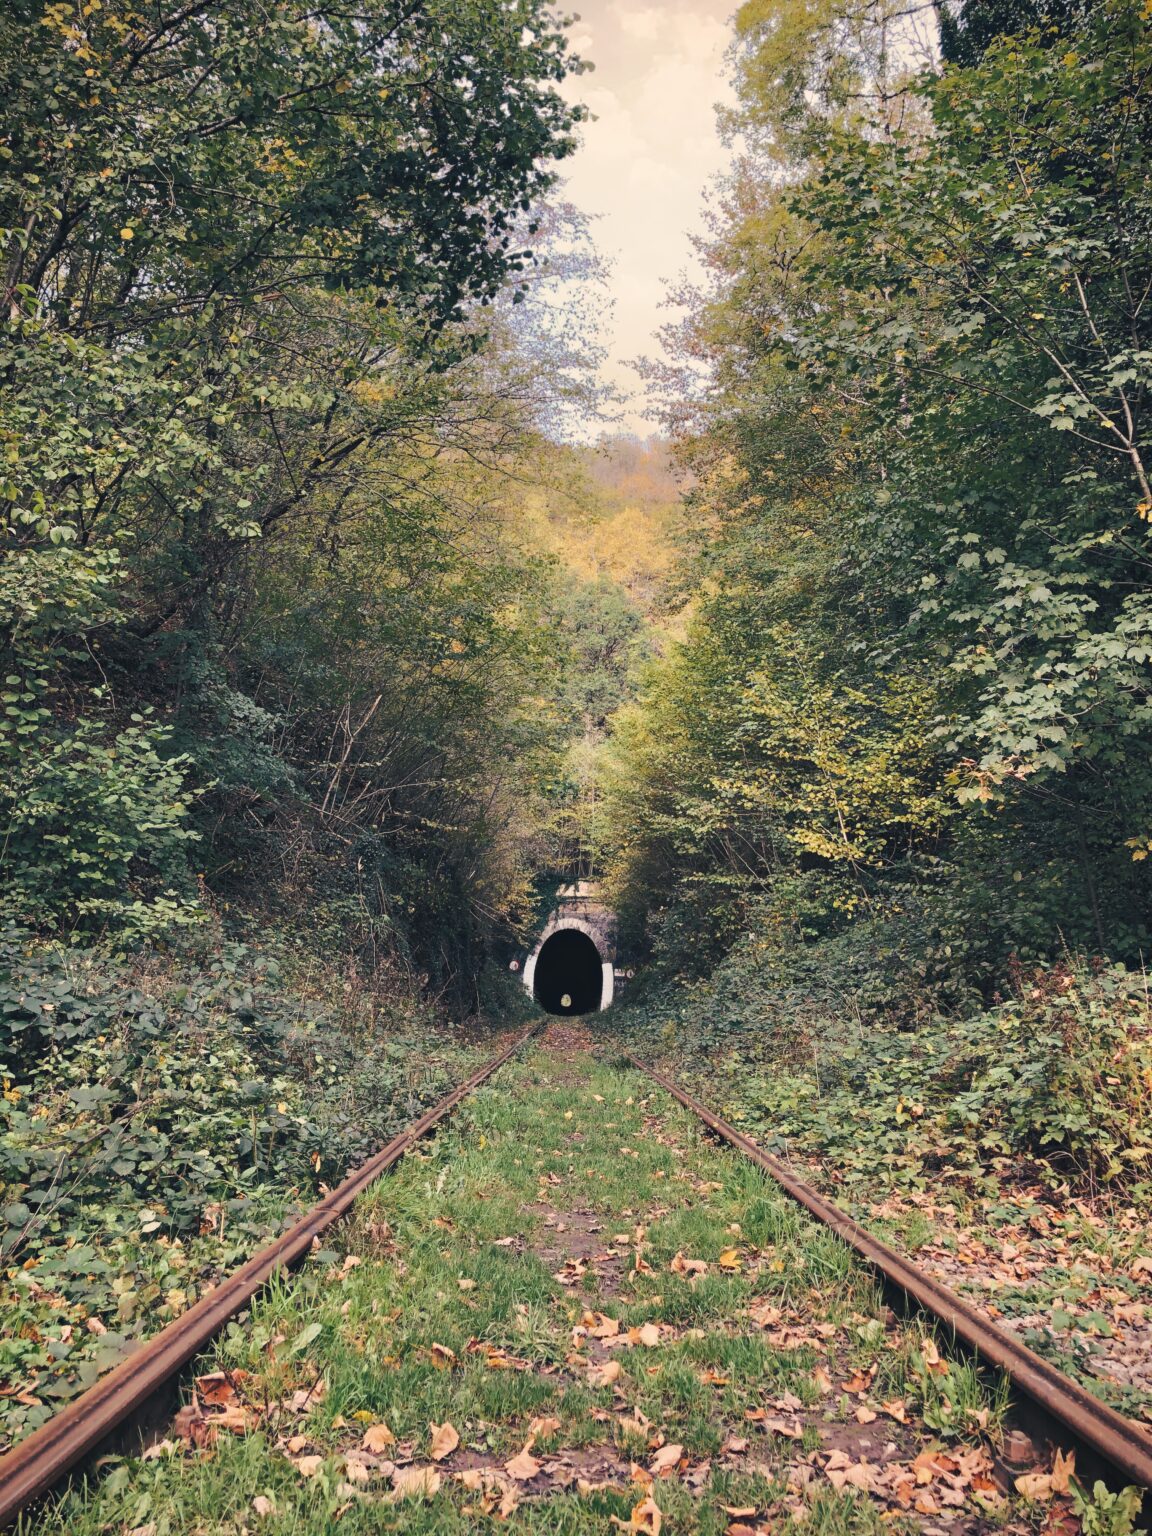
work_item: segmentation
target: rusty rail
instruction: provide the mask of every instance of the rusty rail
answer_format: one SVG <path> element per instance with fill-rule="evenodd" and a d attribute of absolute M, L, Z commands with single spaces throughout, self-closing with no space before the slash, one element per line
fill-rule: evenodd
<path fill-rule="evenodd" d="M 348 1212 L 356 1199 L 462 1100 L 504 1065 L 540 1026 L 535 1024 L 358 1168 L 293 1227 L 250 1259 L 246 1264 L 0 1459 L 0 1530 L 9 1527 L 21 1511 L 42 1496 L 134 1414 L 212 1340 L 223 1325 L 262 1289 L 273 1275 L 300 1262 L 317 1238 Z"/>
<path fill-rule="evenodd" d="M 859 1225 L 854 1219 L 741 1132 L 723 1120 L 670 1079 L 627 1051 L 624 1057 L 686 1107 L 712 1131 L 764 1170 L 795 1200 L 831 1230 L 918 1305 L 952 1329 L 958 1339 L 1007 1376 L 1012 1385 L 1122 1475 L 1146 1489 L 1152 1489 L 1152 1437 L 983 1316 L 974 1307 Z"/>

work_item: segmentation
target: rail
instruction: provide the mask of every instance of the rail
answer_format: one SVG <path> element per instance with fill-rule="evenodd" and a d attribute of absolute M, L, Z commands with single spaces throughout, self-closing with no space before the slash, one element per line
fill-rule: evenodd
<path fill-rule="evenodd" d="M 260 1291 L 274 1274 L 300 1262 L 318 1238 L 347 1213 L 357 1198 L 463 1099 L 501 1068 L 540 1027 L 535 1024 L 359 1167 L 297 1223 L 62 1410 L 0 1458 L 0 1530 L 10 1527 L 20 1512 L 50 1491 L 62 1478 L 127 1421 L 213 1339 L 220 1329 Z"/>
<path fill-rule="evenodd" d="M 709 1129 L 767 1172 L 790 1196 L 838 1236 L 915 1303 L 947 1325 L 963 1343 L 1005 1374 L 1014 1387 L 1124 1477 L 1144 1488 L 1152 1490 L 1152 1439 L 1141 1428 L 1091 1395 L 1083 1387 L 986 1318 L 962 1298 L 866 1230 L 849 1215 L 737 1129 L 718 1117 L 672 1080 L 627 1051 L 625 1058 L 697 1116 Z"/>

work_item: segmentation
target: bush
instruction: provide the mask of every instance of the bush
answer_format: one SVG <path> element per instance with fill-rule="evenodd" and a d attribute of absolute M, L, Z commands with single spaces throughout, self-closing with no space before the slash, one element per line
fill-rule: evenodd
<path fill-rule="evenodd" d="M 1099 971 L 1060 966 L 1018 974 L 1013 995 L 977 1012 L 925 1018 L 917 1024 L 848 1010 L 793 1011 L 789 1023 L 755 1038 L 758 1020 L 745 1012 L 740 1031 L 728 1037 L 753 1077 L 742 1084 L 741 1099 L 772 1143 L 823 1157 L 846 1178 L 925 1184 L 939 1174 L 977 1181 L 1001 1167 L 1030 1160 L 1040 1178 L 1084 1190 L 1152 1181 L 1152 1007 L 1143 978 L 1119 967 Z"/>
<path fill-rule="evenodd" d="M 199 918 L 186 850 L 197 835 L 186 823 L 193 797 L 184 789 L 185 758 L 163 758 L 168 731 L 134 715 L 134 723 L 111 736 L 100 723 L 82 718 L 68 734 L 37 738 L 36 751 L 22 750 L 6 762 L 0 802 L 4 831 L 0 849 L 0 871 L 5 887 L 0 903 L 1 917 L 30 925 L 98 930 L 107 927 L 143 935 Z"/>
<path fill-rule="evenodd" d="M 313 1201 L 322 1181 L 331 1185 L 465 1075 L 464 1056 L 450 1045 L 429 1048 L 428 1020 L 408 1001 L 404 1027 L 380 1034 L 377 1006 L 329 970 L 323 981 L 326 995 L 353 999 L 341 1016 L 316 1007 L 287 983 L 276 958 L 235 943 L 145 962 L 26 940 L 12 930 L 0 936 L 0 1303 L 6 1319 L 0 1375 L 23 1396 L 0 1396 L 0 1431 L 23 1432 L 49 1417 L 52 1400 L 70 1396 L 147 1334 L 192 1303 L 204 1285 L 228 1270 Z"/>

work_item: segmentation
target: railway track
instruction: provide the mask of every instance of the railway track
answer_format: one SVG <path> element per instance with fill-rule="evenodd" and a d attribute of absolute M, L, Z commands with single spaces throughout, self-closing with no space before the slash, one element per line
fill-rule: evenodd
<path fill-rule="evenodd" d="M 465 1098 L 503 1067 L 537 1031 L 529 1030 L 440 1101 L 354 1173 L 292 1228 L 52 1419 L 0 1459 L 0 1528 L 8 1527 L 139 1414 L 276 1274 L 300 1262 L 320 1236 L 348 1213 L 356 1199 Z M 629 1063 L 693 1114 L 712 1133 L 763 1170 L 789 1196 L 851 1248 L 915 1306 L 949 1330 L 960 1344 L 1006 1375 L 1016 1392 L 1040 1411 L 1055 1440 L 1084 1453 L 1114 1482 L 1152 1488 L 1152 1439 L 987 1319 L 901 1254 L 875 1238 L 837 1206 L 664 1075 L 627 1053 Z"/>
<path fill-rule="evenodd" d="M 357 1198 L 466 1097 L 502 1067 L 538 1029 L 538 1025 L 520 1035 L 512 1044 L 465 1080 L 360 1167 L 285 1234 L 259 1252 L 221 1284 L 0 1459 L 0 1530 L 11 1526 L 21 1512 L 37 1502 L 148 1404 L 276 1274 L 297 1265 L 320 1237 L 349 1211 Z"/>
<path fill-rule="evenodd" d="M 834 1203 L 667 1077 L 628 1052 L 626 1058 L 701 1120 L 709 1130 L 764 1170 L 787 1194 L 858 1253 L 891 1285 L 926 1313 L 943 1323 L 966 1348 L 1007 1376 L 1014 1389 L 1037 1408 L 1049 1424 L 1065 1432 L 1074 1447 L 1086 1450 L 1117 1477 L 1152 1490 L 1152 1439 L 1135 1424 L 1088 1393 L 1086 1389 L 983 1316 L 973 1306 L 895 1250 L 876 1238 Z"/>

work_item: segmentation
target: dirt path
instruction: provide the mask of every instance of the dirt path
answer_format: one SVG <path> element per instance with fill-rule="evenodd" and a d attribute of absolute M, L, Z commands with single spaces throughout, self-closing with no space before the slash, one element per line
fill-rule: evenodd
<path fill-rule="evenodd" d="M 230 1329 L 167 1436 L 141 1461 L 123 1462 L 45 1517 L 39 1531 L 168 1533 L 467 1532 L 499 1523 L 514 1532 L 775 1533 L 798 1530 L 829 1536 L 922 1530 L 930 1535 L 1034 1528 L 1016 1493 L 1006 1498 L 989 1449 L 1003 1409 L 968 1365 L 948 1362 L 918 1327 L 899 1323 L 880 1301 L 870 1276 L 746 1163 L 700 1138 L 698 1125 L 638 1075 L 595 1063 L 579 1026 L 565 1025 L 467 1104 L 446 1129 L 367 1195 L 331 1245 Z"/>

